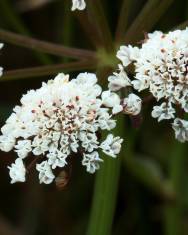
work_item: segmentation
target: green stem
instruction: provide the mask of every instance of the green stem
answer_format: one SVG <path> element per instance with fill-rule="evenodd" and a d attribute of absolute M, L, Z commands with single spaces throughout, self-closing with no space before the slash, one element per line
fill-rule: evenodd
<path fill-rule="evenodd" d="M 112 41 L 112 36 L 109 25 L 106 18 L 102 4 L 100 0 L 87 0 L 87 2 L 88 16 L 91 23 L 95 25 L 97 29 L 103 44 L 102 46 L 106 49 L 106 51 L 112 52 L 114 50 L 113 39 Z"/>
<path fill-rule="evenodd" d="M 117 194 L 120 171 L 121 154 L 116 158 L 118 159 L 113 159 L 104 155 L 104 162 L 101 167 L 101 169 L 97 172 L 94 190 L 93 200 L 92 205 L 90 219 L 86 235 L 110 235 L 111 233 L 114 214 L 116 203 Z M 119 135 L 124 134 L 124 117 L 120 117 L 118 121 L 119 126 L 116 128 L 115 133 Z"/>
<path fill-rule="evenodd" d="M 102 43 L 99 32 L 98 31 L 97 27 L 90 22 L 88 18 L 88 16 L 85 12 L 75 11 L 74 14 L 79 22 L 79 23 L 81 27 L 88 39 L 89 43 L 95 48 L 97 48 L 102 47 Z"/>
<path fill-rule="evenodd" d="M 5 82 L 5 81 L 21 79 L 36 77 L 50 75 L 56 74 L 59 72 L 74 71 L 78 71 L 88 69 L 92 69 L 96 68 L 96 61 L 92 60 L 88 61 L 83 60 L 83 61 L 74 62 L 70 62 L 62 64 L 50 65 L 35 67 L 22 69 L 18 69 L 10 71 L 4 72 L 2 78 L 1 76 L 0 82 Z"/>
<path fill-rule="evenodd" d="M 158 21 L 172 3 L 175 0 L 148 0 L 147 2 L 135 20 L 128 30 L 125 36 L 125 42 L 127 43 L 134 42 L 134 43 L 143 38 L 143 32 L 149 32 L 152 28 Z"/>
<path fill-rule="evenodd" d="M 179 143 L 175 140 L 172 144 L 171 154 L 169 154 L 169 166 L 168 171 L 169 169 L 169 175 L 171 182 L 172 185 L 177 194 L 177 199 L 174 203 L 168 204 L 165 205 L 165 211 L 164 209 L 165 215 L 165 235 L 172 235 L 183 234 L 182 229 L 183 226 L 182 221 L 182 213 L 181 200 L 183 196 L 183 194 L 182 190 L 184 186 L 182 186 L 183 174 L 182 166 L 184 165 L 185 145 L 186 144 Z"/>
<path fill-rule="evenodd" d="M 90 223 L 88 228 L 87 235 L 98 235 L 111 234 L 111 231 L 114 213 L 115 208 L 117 191 L 118 185 L 120 165 L 120 159 L 105 159 L 105 161 L 103 165 L 99 171 L 97 172 L 95 186 L 94 190 L 93 203 L 91 211 Z"/>
<path fill-rule="evenodd" d="M 59 21 L 59 24 L 57 21 L 57 23 L 59 26 L 59 41 L 62 42 L 63 45 L 70 46 L 73 44 L 75 36 L 75 30 L 74 23 L 72 15 L 72 13 L 70 10 L 70 2 L 64 2 L 60 1 L 58 5 L 60 6 L 59 10 L 57 13 Z M 71 60 L 68 58 L 63 58 L 62 62 L 68 62 Z M 63 8 L 63 16 L 62 13 L 62 6 Z"/>
<path fill-rule="evenodd" d="M 128 22 L 129 12 L 131 5 L 131 0 L 123 0 L 119 17 L 116 31 L 116 40 L 117 44 L 119 44 L 124 41 L 125 33 L 127 28 Z"/>
<path fill-rule="evenodd" d="M 24 36 L 14 33 L 4 30 L 0 29 L 0 39 L 6 42 L 19 46 L 27 48 L 34 50 L 36 50 L 54 55 L 60 56 L 64 56 L 72 58 L 81 59 L 93 59 L 96 57 L 95 52 L 94 52 L 87 50 L 74 48 L 63 46 L 56 44 L 28 37 L 29 36 Z"/>

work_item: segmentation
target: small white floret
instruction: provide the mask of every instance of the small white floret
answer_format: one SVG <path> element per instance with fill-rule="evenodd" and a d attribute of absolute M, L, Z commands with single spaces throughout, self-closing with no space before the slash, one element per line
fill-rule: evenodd
<path fill-rule="evenodd" d="M 188 141 L 188 121 L 178 118 L 176 118 L 172 124 L 172 126 L 175 132 L 175 136 L 177 140 L 178 139 L 181 143 L 182 142 Z"/>
<path fill-rule="evenodd" d="M 99 169 L 100 166 L 99 165 L 100 162 L 104 162 L 103 161 L 99 156 L 98 152 L 94 151 L 95 152 L 84 154 L 83 156 L 82 165 L 85 166 L 86 166 L 86 171 L 90 173 L 95 173 L 95 171 Z"/>
<path fill-rule="evenodd" d="M 11 180 L 11 184 L 18 182 L 25 182 L 25 178 L 26 172 L 25 165 L 24 167 L 23 160 L 19 158 L 17 159 L 16 159 L 15 163 L 14 163 L 10 165 L 12 166 L 8 167 L 9 171 L 9 173 Z"/>
<path fill-rule="evenodd" d="M 123 141 L 124 140 L 119 137 L 115 137 L 111 134 L 109 134 L 104 142 L 102 142 L 100 146 L 103 152 L 108 155 L 114 158 L 118 155 L 121 149 L 121 145 Z"/>
<path fill-rule="evenodd" d="M 84 10 L 86 6 L 85 0 L 72 0 L 72 6 L 71 10 L 73 11 L 77 9 L 80 10 Z"/>
<path fill-rule="evenodd" d="M 42 163 L 36 165 L 37 172 L 38 170 L 39 172 L 39 181 L 40 183 L 49 184 L 53 182 L 51 181 L 53 181 L 55 177 L 52 171 L 50 166 L 47 161 L 43 161 Z"/>
<path fill-rule="evenodd" d="M 123 104 L 123 110 L 126 114 L 133 115 L 137 115 L 139 114 L 141 110 L 142 102 L 141 98 L 136 95 L 132 93 L 133 94 L 129 94 L 127 98 L 124 99 Z"/>

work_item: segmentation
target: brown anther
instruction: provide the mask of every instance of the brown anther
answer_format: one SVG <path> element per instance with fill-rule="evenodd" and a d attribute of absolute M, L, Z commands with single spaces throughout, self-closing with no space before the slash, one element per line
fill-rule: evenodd
<path fill-rule="evenodd" d="M 72 104 L 65 106 L 70 109 L 74 109 L 74 105 Z"/>

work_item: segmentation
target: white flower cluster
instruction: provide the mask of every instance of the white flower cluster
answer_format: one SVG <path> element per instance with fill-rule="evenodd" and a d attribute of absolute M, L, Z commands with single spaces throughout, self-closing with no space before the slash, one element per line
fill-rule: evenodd
<path fill-rule="evenodd" d="M 71 10 L 73 11 L 77 9 L 80 10 L 84 10 L 86 6 L 85 0 L 72 0 L 72 6 Z"/>
<path fill-rule="evenodd" d="M 7 120 L 5 125 L 1 128 L 2 134 L 0 137 L 0 150 L 7 152 L 14 149 L 18 156 L 16 162 L 9 167 L 12 183 L 25 181 L 26 168 L 23 161 L 31 153 L 31 158 L 35 157 L 38 162 L 35 167 L 39 173 L 39 177 L 40 183 L 50 184 L 55 178 L 53 170 L 59 167 L 63 167 L 68 164 L 69 158 L 73 157 L 77 153 L 82 155 L 82 165 L 86 166 L 87 172 L 94 173 L 99 167 L 99 163 L 103 161 L 99 156 L 98 151 L 100 149 L 109 156 L 114 157 L 120 152 L 121 144 L 123 140 L 110 134 L 105 141 L 101 143 L 98 134 L 100 130 L 112 130 L 116 125 L 116 121 L 111 118 L 113 116 L 109 113 L 110 109 L 104 106 L 111 98 L 102 93 L 102 95 L 105 99 L 100 98 L 102 90 L 98 84 L 95 74 L 87 73 L 80 73 L 76 79 L 69 80 L 69 75 L 59 74 L 54 80 L 50 80 L 46 83 L 43 83 L 41 88 L 36 90 L 31 90 L 21 98 L 21 106 L 16 106 L 11 115 Z"/>
<path fill-rule="evenodd" d="M 175 132 L 176 138 L 182 142 L 188 140 L 188 122 L 182 119 L 177 118 L 176 114 L 178 110 L 188 113 L 188 27 L 184 30 L 178 30 L 165 34 L 159 31 L 147 35 L 141 47 L 141 48 L 129 46 L 121 46 L 119 51 L 117 52 L 117 56 L 121 61 L 124 67 L 134 68 L 134 80 L 130 82 L 134 88 L 136 90 L 140 92 L 147 89 L 159 103 L 153 107 L 152 116 L 160 121 L 166 119 L 175 119 L 172 125 Z"/>

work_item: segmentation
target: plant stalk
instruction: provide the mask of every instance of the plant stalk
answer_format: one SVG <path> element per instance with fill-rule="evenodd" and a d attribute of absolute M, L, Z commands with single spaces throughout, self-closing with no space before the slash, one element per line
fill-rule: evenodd
<path fill-rule="evenodd" d="M 175 0 L 162 0 L 164 1 L 158 0 L 148 0 L 147 2 L 137 17 L 128 30 L 125 36 L 125 42 L 128 43 L 135 43 L 142 39 L 143 38 L 142 36 L 144 32 L 149 32 L 158 21 L 168 8 L 173 2 Z"/>
<path fill-rule="evenodd" d="M 113 159 L 105 155 L 103 159 L 104 159 L 104 163 L 102 164 L 101 168 L 97 173 L 95 181 L 94 193 L 93 198 L 91 211 L 88 229 L 86 235 L 110 235 L 112 230 L 112 225 L 113 221 L 117 195 L 120 170 L 121 155 L 123 151 L 123 148 L 121 154 L 116 158 L 118 159 Z M 119 135 L 123 134 L 124 130 L 124 119 L 123 114 L 118 120 L 118 126 L 114 133 Z"/>
<path fill-rule="evenodd" d="M 83 61 L 74 62 L 70 62 L 62 64 L 51 65 L 41 66 L 29 68 L 12 70 L 13 71 L 8 71 L 4 72 L 3 76 L 1 77 L 0 82 L 5 82 L 11 80 L 23 79 L 28 78 L 43 76 L 57 74 L 58 72 L 73 71 L 78 71 L 86 69 L 92 69 L 96 68 L 96 61 L 94 60 L 87 61 L 83 60 Z"/>
<path fill-rule="evenodd" d="M 119 44 L 125 40 L 125 33 L 127 29 L 128 22 L 129 12 L 131 5 L 131 0 L 123 0 L 119 17 L 116 31 L 116 40 L 117 44 Z"/>
<path fill-rule="evenodd" d="M 181 200 L 182 200 L 184 194 L 183 191 L 184 186 L 182 184 L 183 176 L 183 172 L 182 168 L 184 165 L 185 148 L 185 144 L 180 143 L 175 140 L 174 140 L 172 144 L 172 147 L 171 152 L 169 155 L 169 165 L 168 169 L 169 173 L 169 177 L 171 181 L 171 183 L 174 189 L 177 194 L 177 200 L 173 203 L 169 203 L 165 205 L 164 213 L 165 215 L 164 225 L 165 235 L 172 235 L 183 234 L 182 229 L 183 228 L 182 217 L 183 213 L 182 212 Z"/>
<path fill-rule="evenodd" d="M 93 23 L 97 29 L 103 44 L 102 46 L 107 50 L 105 51 L 111 52 L 114 50 L 113 39 L 112 41 L 112 36 L 109 25 L 107 21 L 101 1 L 102 0 L 89 0 L 87 1 L 88 17 L 90 21 L 92 25 Z"/>
<path fill-rule="evenodd" d="M 36 50 L 54 55 L 61 56 L 65 56 L 78 59 L 93 59 L 95 58 L 95 54 L 94 52 L 82 49 L 72 48 L 63 46 L 56 44 L 50 43 L 45 41 L 39 40 L 25 36 L 20 35 L 15 33 L 10 32 L 0 29 L 0 39 L 5 42 L 6 42 L 23 47 L 25 47 L 31 49 Z"/>

